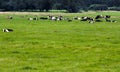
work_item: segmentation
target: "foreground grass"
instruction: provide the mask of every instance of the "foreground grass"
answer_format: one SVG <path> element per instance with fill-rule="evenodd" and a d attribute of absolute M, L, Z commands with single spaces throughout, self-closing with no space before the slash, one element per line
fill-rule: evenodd
<path fill-rule="evenodd" d="M 120 25 L 119 23 L 120 19 L 118 15 L 120 14 L 119 12 L 113 13 L 115 12 L 108 12 L 107 14 L 109 14 L 113 16 L 113 18 L 119 21 L 116 23 L 109 23 L 105 22 L 90 24 L 86 22 L 75 21 L 71 22 L 63 21 L 55 21 L 57 22 L 46 20 L 48 21 L 41 21 L 43 20 L 35 21 L 29 21 L 28 22 L 27 17 L 23 18 L 20 17 L 24 15 L 12 15 L 16 18 L 12 20 L 5 19 L 8 15 L 0 15 L 0 30 L 1 28 L 0 35 L 0 71 L 3 72 L 119 72 L 120 70 L 120 60 L 119 62 L 120 56 L 120 29 Z M 14 29 L 14 32 L 8 33 L 3 33 L 2 30 L 4 28 L 10 28 Z M 64 14 L 64 15 L 70 17 L 77 16 L 83 16 L 87 14 Z M 99 12 L 95 14 L 89 13 L 87 15 L 94 16 L 98 14 L 105 14 L 107 13 Z M 28 17 L 33 16 L 35 15 L 28 15 Z"/>

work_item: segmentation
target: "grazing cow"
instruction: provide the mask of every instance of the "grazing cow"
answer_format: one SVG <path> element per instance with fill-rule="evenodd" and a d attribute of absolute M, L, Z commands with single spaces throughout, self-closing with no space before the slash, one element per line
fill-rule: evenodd
<path fill-rule="evenodd" d="M 3 32 L 13 32 L 13 29 L 3 29 Z"/>

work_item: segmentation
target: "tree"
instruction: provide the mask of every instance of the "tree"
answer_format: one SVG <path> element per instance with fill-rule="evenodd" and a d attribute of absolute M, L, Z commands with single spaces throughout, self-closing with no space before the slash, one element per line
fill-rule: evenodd
<path fill-rule="evenodd" d="M 80 0 L 62 0 L 62 5 L 64 6 L 64 10 L 65 9 L 69 12 L 79 12 L 80 6 Z"/>

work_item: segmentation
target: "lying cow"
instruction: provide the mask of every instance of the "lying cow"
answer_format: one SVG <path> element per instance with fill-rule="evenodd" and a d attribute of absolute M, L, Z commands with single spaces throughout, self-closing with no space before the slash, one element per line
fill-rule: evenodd
<path fill-rule="evenodd" d="M 49 21 L 50 20 L 57 21 L 63 20 L 63 16 L 57 16 L 59 17 L 52 16 L 48 16 Z"/>
<path fill-rule="evenodd" d="M 98 15 L 94 18 L 97 19 L 104 18 L 104 16 L 102 15 Z"/>
<path fill-rule="evenodd" d="M 72 18 L 74 19 L 72 20 L 80 20 L 81 18 L 77 16 Z"/>
<path fill-rule="evenodd" d="M 3 32 L 13 32 L 13 29 L 3 29 Z"/>
<path fill-rule="evenodd" d="M 112 16 L 108 15 L 105 15 L 104 18 L 110 18 Z"/>
<path fill-rule="evenodd" d="M 34 18 L 32 19 L 34 20 L 38 20 L 38 18 L 36 17 Z"/>
<path fill-rule="evenodd" d="M 33 20 L 33 18 L 28 18 L 28 20 Z"/>
<path fill-rule="evenodd" d="M 13 17 L 11 16 L 6 17 L 9 19 L 13 19 Z"/>
<path fill-rule="evenodd" d="M 91 17 L 83 17 L 82 16 L 81 21 L 89 21 L 89 23 L 94 23 L 96 21 Z"/>
<path fill-rule="evenodd" d="M 48 16 L 48 19 L 51 20 L 55 20 L 56 22 L 57 18 L 57 17 L 52 16 Z"/>
<path fill-rule="evenodd" d="M 110 20 L 107 18 L 105 18 L 106 22 L 118 22 L 115 20 Z"/>
<path fill-rule="evenodd" d="M 81 17 L 81 21 L 87 21 L 89 17 Z"/>
<path fill-rule="evenodd" d="M 28 20 L 38 20 L 38 18 L 34 17 L 36 18 L 28 18 Z"/>
<path fill-rule="evenodd" d="M 58 16 L 57 18 L 58 22 L 59 20 L 63 20 L 63 16 Z"/>
<path fill-rule="evenodd" d="M 40 17 L 41 20 L 47 20 L 49 18 L 45 17 Z"/>

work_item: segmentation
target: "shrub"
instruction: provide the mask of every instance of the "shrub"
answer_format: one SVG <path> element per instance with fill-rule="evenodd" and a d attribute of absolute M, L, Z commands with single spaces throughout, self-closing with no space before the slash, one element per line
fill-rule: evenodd
<path fill-rule="evenodd" d="M 108 6 L 107 5 L 97 4 L 92 4 L 94 5 L 89 5 L 91 6 L 87 9 L 92 10 L 107 10 L 108 8 Z"/>
<path fill-rule="evenodd" d="M 108 10 L 113 10 L 120 11 L 120 7 L 109 7 Z"/>

